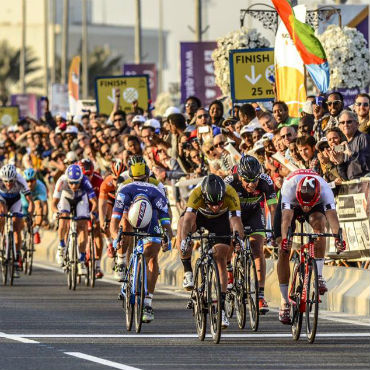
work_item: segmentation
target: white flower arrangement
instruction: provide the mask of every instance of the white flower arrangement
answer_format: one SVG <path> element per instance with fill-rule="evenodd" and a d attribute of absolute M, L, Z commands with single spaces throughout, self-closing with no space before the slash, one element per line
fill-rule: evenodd
<path fill-rule="evenodd" d="M 365 39 L 362 33 L 354 28 L 345 27 L 341 28 L 336 25 L 330 25 L 322 35 L 317 35 L 326 53 L 330 69 L 330 89 L 345 88 L 359 88 L 363 89 L 369 85 L 370 81 L 370 53 Z"/>
<path fill-rule="evenodd" d="M 214 50 L 212 54 L 212 58 L 214 62 L 214 70 L 216 78 L 216 83 L 221 89 L 223 94 L 227 96 L 230 95 L 230 80 L 229 57 L 229 51 L 237 49 L 247 49 L 264 48 L 270 46 L 270 42 L 265 38 L 255 29 L 249 29 L 244 27 L 229 33 L 225 36 L 217 40 L 217 49 Z"/>

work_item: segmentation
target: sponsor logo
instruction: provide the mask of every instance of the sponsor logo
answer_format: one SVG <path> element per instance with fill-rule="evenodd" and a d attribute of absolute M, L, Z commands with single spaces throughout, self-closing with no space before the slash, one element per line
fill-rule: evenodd
<path fill-rule="evenodd" d="M 139 213 L 138 217 L 137 226 L 140 226 L 143 220 L 145 213 L 145 211 L 147 207 L 147 203 L 145 202 L 141 202 L 140 205 Z"/>

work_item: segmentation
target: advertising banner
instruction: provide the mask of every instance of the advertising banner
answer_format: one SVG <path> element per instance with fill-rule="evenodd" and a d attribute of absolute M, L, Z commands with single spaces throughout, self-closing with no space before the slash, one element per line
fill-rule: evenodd
<path fill-rule="evenodd" d="M 19 110 L 18 106 L 6 106 L 4 107 L 0 107 L 0 127 L 7 126 L 15 125 L 19 119 Z"/>
<path fill-rule="evenodd" d="M 207 106 L 218 97 L 223 94 L 215 82 L 214 67 L 213 61 L 211 57 L 212 53 L 217 46 L 217 42 L 180 42 L 181 72 L 181 101 L 183 104 L 188 96 L 197 96 L 201 101 L 203 106 Z"/>
<path fill-rule="evenodd" d="M 149 63 L 145 64 L 124 64 L 123 69 L 123 74 L 128 76 L 143 75 L 148 75 L 151 100 L 152 100 L 154 103 L 157 97 L 157 74 L 156 65 L 153 63 Z"/>
<path fill-rule="evenodd" d="M 76 115 L 77 113 L 77 102 L 79 99 L 80 72 L 80 56 L 76 56 L 72 59 L 69 71 L 68 80 L 68 85 L 69 107 L 69 111 L 72 115 Z"/>
<path fill-rule="evenodd" d="M 150 98 L 148 75 L 137 75 L 135 76 L 121 76 L 97 77 L 95 81 L 95 88 L 97 108 L 99 113 L 104 113 L 109 115 L 112 111 L 115 99 L 115 89 L 120 89 L 120 93 L 121 99 L 120 103 L 121 109 L 128 113 L 133 110 L 133 102 L 138 100 L 139 107 L 145 111 L 148 107 L 148 102 Z"/>
<path fill-rule="evenodd" d="M 65 84 L 61 84 L 53 83 L 51 89 L 51 104 L 50 108 L 53 116 L 57 115 L 58 114 L 62 115 L 63 117 L 67 117 L 67 112 L 69 112 L 68 86 Z"/>
<path fill-rule="evenodd" d="M 14 106 L 18 106 L 19 108 L 19 114 L 20 118 L 31 117 L 35 119 L 36 119 L 40 118 L 40 114 L 38 110 L 38 100 L 36 94 L 15 94 L 11 95 L 11 105 Z"/>

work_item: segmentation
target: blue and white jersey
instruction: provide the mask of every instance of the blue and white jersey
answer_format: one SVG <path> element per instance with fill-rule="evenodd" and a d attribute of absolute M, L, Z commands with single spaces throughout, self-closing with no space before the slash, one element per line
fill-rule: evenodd
<path fill-rule="evenodd" d="M 117 194 L 113 210 L 112 217 L 115 218 L 121 219 L 123 213 L 127 213 L 129 209 L 135 198 L 139 195 L 145 195 L 148 199 L 152 206 L 153 211 L 157 211 L 158 219 L 162 225 L 170 224 L 170 219 L 168 211 L 168 201 L 160 190 L 154 185 L 150 183 L 137 181 L 128 184 L 120 188 Z"/>
<path fill-rule="evenodd" d="M 76 192 L 72 191 L 68 184 L 68 177 L 64 174 L 57 181 L 53 195 L 53 198 L 61 199 L 62 195 L 70 199 L 74 199 L 82 197 L 86 194 L 88 199 L 95 198 L 96 196 L 95 192 L 88 178 L 84 175 L 82 180 L 80 186 Z"/>
<path fill-rule="evenodd" d="M 43 182 L 37 179 L 35 187 L 32 191 L 31 189 L 31 194 L 34 201 L 41 200 L 39 201 L 46 202 L 47 200 L 47 189 Z M 28 206 L 28 202 L 24 194 L 21 194 L 21 197 L 22 207 L 27 208 Z"/>

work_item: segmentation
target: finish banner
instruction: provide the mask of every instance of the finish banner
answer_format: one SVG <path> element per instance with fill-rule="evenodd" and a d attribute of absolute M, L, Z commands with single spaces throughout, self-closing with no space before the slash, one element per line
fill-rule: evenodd
<path fill-rule="evenodd" d="M 218 97 L 222 95 L 220 88 L 216 85 L 214 71 L 214 64 L 211 56 L 213 51 L 217 46 L 217 42 L 180 42 L 181 56 L 181 103 L 185 103 L 187 97 L 192 96 L 197 96 L 201 101 L 203 106 L 207 106 Z"/>

